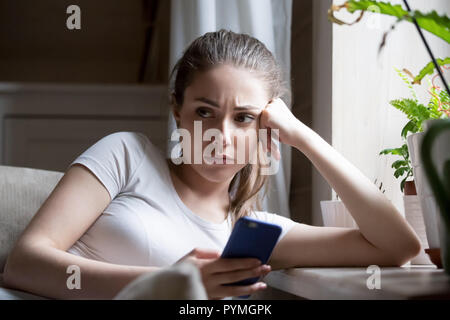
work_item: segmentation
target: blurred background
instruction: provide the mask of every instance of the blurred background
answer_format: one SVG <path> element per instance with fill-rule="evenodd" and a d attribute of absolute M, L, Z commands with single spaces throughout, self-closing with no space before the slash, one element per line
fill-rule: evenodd
<path fill-rule="evenodd" d="M 407 67 L 416 73 L 429 58 L 412 24 L 399 24 L 381 53 L 377 54 L 379 44 L 385 31 L 396 21 L 393 17 L 365 14 L 366 21 L 350 27 L 332 24 L 326 17 L 333 0 L 157 0 L 0 0 L 0 164 L 59 171 L 64 172 L 70 162 L 91 145 L 107 134 L 119 131 L 138 131 L 144 133 L 164 152 L 170 150 L 169 137 L 174 124 L 169 115 L 168 92 L 168 75 L 177 58 L 191 41 L 206 32 L 224 28 L 251 34 L 265 43 L 282 65 L 292 90 L 292 96 L 283 97 L 295 116 L 322 136 L 372 180 L 382 181 L 388 197 L 402 212 L 403 206 L 398 180 L 392 176 L 391 159 L 377 155 L 381 149 L 400 145 L 399 127 L 408 121 L 403 114 L 388 105 L 389 101 L 409 91 L 393 69 Z M 335 198 L 335 193 L 303 154 L 284 145 L 281 171 L 271 179 L 271 189 L 264 205 L 266 210 L 278 213 L 304 223 L 322 225 L 319 201 Z M 409 0 L 413 8 L 425 10 L 438 9 L 449 14 L 450 2 L 445 0 Z M 80 7 L 80 29 L 68 29 L 66 23 L 71 14 L 65 11 L 71 4 Z M 437 56 L 449 55 L 449 46 L 425 34 Z M 345 1 L 333 1 L 339 5 Z"/>

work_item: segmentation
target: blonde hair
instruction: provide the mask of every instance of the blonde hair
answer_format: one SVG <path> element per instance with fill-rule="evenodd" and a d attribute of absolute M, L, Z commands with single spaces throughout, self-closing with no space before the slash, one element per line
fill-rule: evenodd
<path fill-rule="evenodd" d="M 181 108 L 184 98 L 184 91 L 191 83 L 197 72 L 203 72 L 220 64 L 229 64 L 236 67 L 241 67 L 255 73 L 266 85 L 270 99 L 278 98 L 284 94 L 290 94 L 283 80 L 282 70 L 271 53 L 262 42 L 246 34 L 240 34 L 222 29 L 215 32 L 209 32 L 195 39 L 187 48 L 172 70 L 170 78 L 177 74 L 171 86 L 174 108 Z M 261 165 L 259 160 L 254 164 L 248 164 L 234 176 L 229 186 L 230 202 L 230 211 L 232 215 L 232 226 L 241 217 L 250 215 L 253 210 L 262 210 L 261 201 L 268 189 L 264 190 L 264 195 L 260 198 L 259 191 L 268 184 L 268 175 L 261 175 Z M 256 159 L 260 159 L 258 147 L 258 155 Z"/>

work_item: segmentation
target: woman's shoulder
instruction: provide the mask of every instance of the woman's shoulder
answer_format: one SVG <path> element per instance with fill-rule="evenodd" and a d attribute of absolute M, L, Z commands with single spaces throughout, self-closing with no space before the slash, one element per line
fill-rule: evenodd
<path fill-rule="evenodd" d="M 150 138 L 145 134 L 141 132 L 133 131 L 120 131 L 112 133 L 105 136 L 96 143 L 98 145 L 98 149 L 104 148 L 111 152 L 122 153 L 128 156 L 142 158 L 147 152 L 153 153 L 157 150 L 159 150 L 152 142 Z"/>
<path fill-rule="evenodd" d="M 127 162 L 135 162 L 137 166 L 146 159 L 154 166 L 160 166 L 160 162 L 164 156 L 162 152 L 151 140 L 147 135 L 141 132 L 133 131 L 120 131 L 109 134 L 101 140 L 105 140 L 103 144 L 110 148 L 108 151 L 114 153 L 119 160 Z"/>
<path fill-rule="evenodd" d="M 107 143 L 113 142 L 117 143 L 120 142 L 124 143 L 128 147 L 139 147 L 144 148 L 151 143 L 150 139 L 144 134 L 140 132 L 134 131 L 117 131 L 119 132 L 114 132 L 107 135 L 103 137 L 100 141 L 104 141 Z"/>
<path fill-rule="evenodd" d="M 92 145 L 75 159 L 69 166 L 69 167 L 76 163 L 82 164 L 92 171 L 103 183 L 107 188 L 110 193 L 112 199 L 130 182 L 130 178 L 134 176 L 140 164 L 153 146 L 148 137 L 144 133 L 129 131 L 120 131 L 112 133 L 106 135 Z"/>

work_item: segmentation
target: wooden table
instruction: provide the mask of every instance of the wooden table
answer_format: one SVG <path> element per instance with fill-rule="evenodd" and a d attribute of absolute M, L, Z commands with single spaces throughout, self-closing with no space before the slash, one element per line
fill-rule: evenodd
<path fill-rule="evenodd" d="M 367 274 L 367 268 L 358 267 L 350 268 L 324 268 L 320 267 L 314 268 L 297 268 L 274 271 L 268 274 L 264 279 L 268 286 L 269 291 L 251 297 L 255 299 L 289 299 L 293 298 L 306 299 L 450 299 L 450 276 L 444 273 L 443 269 L 438 269 L 433 265 L 407 265 L 400 267 L 380 267 L 380 288 L 369 289 L 367 283 L 373 272 Z"/>

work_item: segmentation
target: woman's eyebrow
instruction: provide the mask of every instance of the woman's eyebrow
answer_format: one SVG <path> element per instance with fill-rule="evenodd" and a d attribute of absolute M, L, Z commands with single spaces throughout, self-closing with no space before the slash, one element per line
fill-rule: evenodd
<path fill-rule="evenodd" d="M 219 104 L 207 98 L 203 97 L 198 97 L 200 98 L 196 98 L 195 101 L 200 101 L 211 105 L 215 107 L 220 108 Z"/>
<path fill-rule="evenodd" d="M 233 109 L 238 110 L 246 110 L 251 109 L 260 110 L 262 109 L 256 106 L 250 105 L 244 105 L 242 106 L 237 106 Z"/>
<path fill-rule="evenodd" d="M 195 99 L 195 101 L 198 101 L 203 102 L 215 107 L 220 108 L 219 104 L 207 98 L 203 97 L 200 97 Z M 252 109 L 257 109 L 257 110 L 262 109 L 256 106 L 250 105 L 245 105 L 241 106 L 236 106 L 235 109 L 241 110 Z"/>

